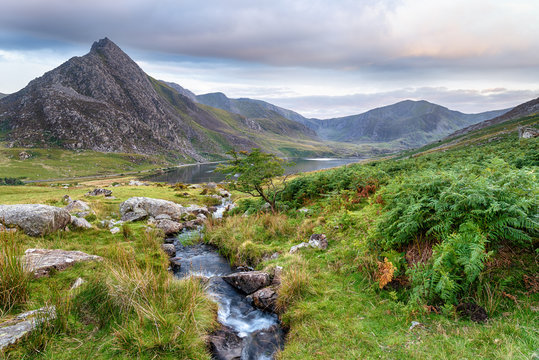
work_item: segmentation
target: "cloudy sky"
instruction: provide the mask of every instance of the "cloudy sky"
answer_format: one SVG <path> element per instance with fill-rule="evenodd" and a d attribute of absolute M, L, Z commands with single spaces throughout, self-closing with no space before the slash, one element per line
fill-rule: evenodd
<path fill-rule="evenodd" d="M 249 97 L 265 100 L 297 111 L 306 116 L 325 118 L 353 114 L 406 99 L 423 99 L 465 112 L 475 112 L 510 107 L 539 96 L 539 0 L 269 0 L 91 0 L 2 0 L 0 15 L 0 92 L 9 93 L 20 90 L 31 80 L 72 57 L 87 53 L 93 41 L 107 36 L 122 48 L 148 73 L 157 78 L 175 82 L 198 94 L 220 91 L 231 97 Z"/>

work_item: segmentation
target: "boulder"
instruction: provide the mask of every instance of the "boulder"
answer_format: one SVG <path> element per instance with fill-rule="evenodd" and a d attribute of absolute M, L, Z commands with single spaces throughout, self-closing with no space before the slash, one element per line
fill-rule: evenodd
<path fill-rule="evenodd" d="M 111 234 L 115 234 L 120 232 L 122 230 L 118 227 L 113 227 L 109 230 Z"/>
<path fill-rule="evenodd" d="M 123 221 L 133 221 L 146 218 L 146 217 L 151 216 L 155 218 L 160 215 L 166 214 L 173 220 L 177 221 L 181 219 L 182 214 L 185 212 L 183 207 L 171 201 L 142 197 L 132 197 L 120 204 L 120 214 Z"/>
<path fill-rule="evenodd" d="M 85 217 L 92 213 L 94 213 L 93 212 L 89 205 L 85 202 L 81 200 L 74 200 L 76 201 L 71 200 L 65 208 L 69 213 L 75 215 L 79 217 Z"/>
<path fill-rule="evenodd" d="M 539 129 L 538 129 L 531 127 L 521 127 L 518 129 L 519 137 L 520 138 L 528 139 L 530 138 L 534 138 L 539 136 Z"/>
<path fill-rule="evenodd" d="M 161 248 L 165 253 L 171 257 L 174 257 L 176 254 L 176 250 L 174 245 L 172 244 L 163 244 L 162 243 Z"/>
<path fill-rule="evenodd" d="M 90 255 L 80 251 L 67 251 L 59 249 L 29 249 L 25 251 L 24 260 L 27 269 L 32 272 L 37 277 L 47 276 L 51 270 L 61 271 L 78 262 L 89 261 L 99 261 L 103 259 L 95 255 Z"/>
<path fill-rule="evenodd" d="M 222 325 L 220 329 L 209 335 L 209 342 L 210 348 L 214 359 L 219 360 L 240 360 L 241 358 L 243 346 L 243 340 L 230 328 Z"/>
<path fill-rule="evenodd" d="M 130 186 L 148 186 L 149 184 L 136 180 L 129 180 L 131 181 L 127 184 Z"/>
<path fill-rule="evenodd" d="M 209 189 L 215 189 L 217 188 L 217 184 L 213 182 L 210 182 L 206 184 L 205 183 L 204 188 Z"/>
<path fill-rule="evenodd" d="M 196 216 L 202 214 L 209 217 L 210 213 L 208 209 L 209 208 L 199 206 L 197 205 L 191 205 L 188 207 L 184 208 L 184 211 L 188 213 L 190 213 Z"/>
<path fill-rule="evenodd" d="M 253 304 L 258 308 L 265 311 L 275 312 L 276 308 L 276 303 L 278 295 L 275 287 L 271 286 L 270 287 L 266 287 L 254 292 L 251 296 L 253 300 Z"/>
<path fill-rule="evenodd" d="M 73 200 L 72 199 L 69 195 L 64 195 L 62 199 L 62 202 L 66 204 L 70 204 Z"/>
<path fill-rule="evenodd" d="M 88 229 L 92 228 L 92 226 L 86 219 L 77 217 L 75 216 L 71 216 L 71 225 L 72 225 L 77 228 Z"/>
<path fill-rule="evenodd" d="M 260 271 L 250 271 L 248 272 L 242 272 L 234 273 L 229 275 L 223 276 L 223 280 L 224 280 L 228 283 L 244 293 L 248 295 L 251 294 L 260 289 L 269 286 L 271 283 L 271 279 L 270 274 Z"/>
<path fill-rule="evenodd" d="M 157 228 L 162 230 L 163 231 L 165 235 L 177 234 L 178 233 L 183 229 L 183 225 L 182 224 L 172 220 L 163 219 L 161 220 L 157 220 L 155 224 Z"/>
<path fill-rule="evenodd" d="M 38 236 L 47 234 L 64 228 L 71 222 L 71 216 L 65 209 L 52 206 L 37 204 L 23 204 L 21 205 L 0 205 L 0 223 L 8 227 L 12 226 L 16 226 L 20 228 L 27 234 L 33 236 Z"/>
<path fill-rule="evenodd" d="M 29 311 L 19 315 L 12 319 L 4 322 L 0 324 L 0 352 L 7 347 L 15 343 L 27 334 L 35 329 L 41 323 L 39 322 L 45 319 L 49 320 L 56 318 L 56 311 L 54 307 L 42 307 L 41 309 Z"/>
<path fill-rule="evenodd" d="M 20 160 L 26 160 L 30 158 L 31 156 L 30 154 L 24 151 L 23 151 L 18 154 Z"/>
<path fill-rule="evenodd" d="M 309 240 L 309 243 L 312 247 L 324 250 L 328 248 L 328 242 L 325 234 L 312 234 Z"/>
<path fill-rule="evenodd" d="M 86 196 L 111 196 L 113 191 L 105 189 L 101 188 L 97 188 L 87 193 Z"/>

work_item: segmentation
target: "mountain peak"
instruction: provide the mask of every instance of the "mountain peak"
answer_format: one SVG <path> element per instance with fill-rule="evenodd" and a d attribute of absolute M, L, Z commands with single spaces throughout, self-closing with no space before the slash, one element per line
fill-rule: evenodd
<path fill-rule="evenodd" d="M 121 50 L 116 44 L 107 37 L 104 38 L 94 42 L 91 48 L 91 52 L 97 52 L 99 53 L 108 51 L 112 51 Z"/>

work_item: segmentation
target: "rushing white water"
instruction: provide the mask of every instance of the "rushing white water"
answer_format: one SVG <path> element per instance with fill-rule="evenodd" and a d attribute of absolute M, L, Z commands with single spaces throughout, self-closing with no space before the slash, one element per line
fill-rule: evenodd
<path fill-rule="evenodd" d="M 218 322 L 234 330 L 239 337 L 243 339 L 242 360 L 271 360 L 275 351 L 283 346 L 283 336 L 278 317 L 274 314 L 262 311 L 254 307 L 249 300 L 221 278 L 223 276 L 233 272 L 228 261 L 218 253 L 214 247 L 201 243 L 184 247 L 183 242 L 201 239 L 201 228 L 195 230 L 183 232 L 177 236 L 175 243 L 177 251 L 176 256 L 181 265 L 180 270 L 175 274 L 179 277 L 192 276 L 200 276 L 208 279 L 208 292 L 218 305 Z M 222 217 L 226 207 L 231 205 L 229 201 L 223 201 L 214 214 L 215 219 Z"/>

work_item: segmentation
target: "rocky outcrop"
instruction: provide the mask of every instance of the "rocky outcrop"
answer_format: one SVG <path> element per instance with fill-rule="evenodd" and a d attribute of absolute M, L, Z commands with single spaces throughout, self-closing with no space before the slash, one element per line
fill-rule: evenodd
<path fill-rule="evenodd" d="M 8 227 L 16 226 L 20 228 L 27 234 L 31 236 L 38 236 L 47 234 L 64 228 L 71 222 L 71 216 L 65 209 L 46 205 L 36 204 L 23 204 L 19 205 L 0 205 L 0 222 Z"/>
<path fill-rule="evenodd" d="M 25 151 L 23 151 L 19 153 L 19 159 L 22 161 L 29 159 L 31 156 L 30 154 Z"/>
<path fill-rule="evenodd" d="M 292 247 L 288 253 L 293 254 L 303 248 L 308 248 L 310 247 L 319 249 L 323 250 L 327 249 L 328 245 L 327 237 L 323 234 L 313 234 L 310 238 L 308 244 L 307 242 L 303 242 L 299 244 Z"/>
<path fill-rule="evenodd" d="M 36 277 L 47 276 L 52 270 L 59 271 L 65 270 L 67 268 L 78 262 L 89 261 L 99 261 L 103 259 L 95 255 L 90 255 L 80 251 L 69 251 L 58 249 L 29 249 L 25 251 L 24 262 L 27 270 L 33 272 Z"/>
<path fill-rule="evenodd" d="M 99 188 L 97 188 L 87 193 L 86 196 L 105 196 L 107 197 L 112 195 L 112 191 L 107 189 Z"/>
<path fill-rule="evenodd" d="M 270 274 L 260 271 L 249 271 L 247 272 L 242 272 L 234 273 L 229 275 L 223 276 L 223 280 L 224 280 L 228 283 L 244 293 L 248 295 L 251 294 L 260 289 L 269 286 L 271 283 L 271 278 Z"/>
<path fill-rule="evenodd" d="M 539 135 L 539 129 L 538 129 L 531 127 L 522 127 L 518 129 L 519 137 L 520 138 L 526 139 L 538 137 Z"/>
<path fill-rule="evenodd" d="M 171 201 L 142 197 L 132 197 L 120 204 L 120 213 L 122 221 L 134 221 L 144 219 L 150 216 L 155 218 L 161 215 L 168 215 L 171 219 L 176 221 L 180 220 L 182 215 L 185 211 L 183 207 Z"/>
<path fill-rule="evenodd" d="M 317 248 L 323 250 L 327 249 L 328 245 L 328 242 L 325 234 L 312 234 L 309 240 L 309 245 L 315 248 Z"/>
<path fill-rule="evenodd" d="M 56 311 L 54 307 L 44 307 L 37 310 L 28 311 L 0 324 L 0 351 L 13 344 L 30 332 L 34 330 L 40 323 L 40 321 L 54 319 L 56 316 Z"/>

